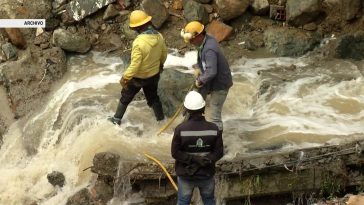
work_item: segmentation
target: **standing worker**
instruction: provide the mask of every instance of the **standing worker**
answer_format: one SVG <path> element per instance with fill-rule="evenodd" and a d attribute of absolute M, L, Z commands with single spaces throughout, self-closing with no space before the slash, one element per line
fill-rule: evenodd
<path fill-rule="evenodd" d="M 108 119 L 113 123 L 120 125 L 122 119 L 127 107 L 137 93 L 141 90 L 142 88 L 146 98 L 148 106 L 152 108 L 154 112 L 157 121 L 160 121 L 164 119 L 163 108 L 157 93 L 159 78 L 160 80 L 160 74 L 163 70 L 163 66 L 167 56 L 167 48 L 163 36 L 153 28 L 151 21 L 152 17 L 140 10 L 134 10 L 130 16 L 130 28 L 136 31 L 139 34 L 133 42 L 131 54 L 131 63 L 125 71 L 120 79 L 120 83 L 122 87 L 120 101 L 114 116 Z"/>
<path fill-rule="evenodd" d="M 216 205 L 214 194 L 215 182 L 214 176 L 215 174 L 215 164 L 223 155 L 223 145 L 222 136 L 218 128 L 214 123 L 206 121 L 204 116 L 205 102 L 201 94 L 195 91 L 190 91 L 186 96 L 184 102 L 184 106 L 189 114 L 189 119 L 176 127 L 172 141 L 171 150 L 172 157 L 176 160 L 175 167 L 178 183 L 178 200 L 177 205 L 189 205 L 191 200 L 194 187 L 199 187 L 200 194 L 204 205 Z"/>
<path fill-rule="evenodd" d="M 226 59 L 215 38 L 207 34 L 202 23 L 196 21 L 192 21 L 185 26 L 185 28 L 181 30 L 181 35 L 186 43 L 190 43 L 197 47 L 198 55 L 197 63 L 193 66 L 196 79 L 195 84 L 205 99 L 209 93 L 211 97 L 209 104 L 210 108 L 209 112 L 211 115 L 211 121 L 215 123 L 218 127 L 221 133 L 223 130 L 223 126 L 221 114 L 224 103 L 228 94 L 229 88 L 233 85 L 231 71 L 227 60 Z"/>

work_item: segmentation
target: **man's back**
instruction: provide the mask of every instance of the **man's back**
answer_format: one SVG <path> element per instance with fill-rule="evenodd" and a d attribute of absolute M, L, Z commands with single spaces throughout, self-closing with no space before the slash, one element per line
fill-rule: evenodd
<path fill-rule="evenodd" d="M 192 177 L 188 170 L 188 166 L 192 164 L 192 162 L 188 163 L 189 162 L 184 161 L 186 155 L 195 155 L 202 156 L 206 157 L 210 159 L 212 163 L 205 167 L 201 167 L 193 174 L 193 178 L 201 178 L 210 177 L 215 174 L 215 162 L 220 159 L 223 155 L 223 144 L 221 135 L 218 131 L 218 127 L 213 123 L 207 122 L 203 116 L 193 116 L 187 121 L 182 123 L 176 127 L 174 135 L 172 142 L 172 155 L 176 160 L 176 172 L 178 176 Z"/>
<path fill-rule="evenodd" d="M 166 59 L 167 55 L 167 48 L 164 39 L 161 34 L 155 31 L 157 33 L 147 34 L 139 34 L 133 43 L 132 51 L 131 55 L 132 61 L 126 72 L 125 71 L 124 76 L 128 77 L 128 76 L 132 77 L 145 79 L 155 75 L 159 72 L 160 65 L 163 65 Z"/>

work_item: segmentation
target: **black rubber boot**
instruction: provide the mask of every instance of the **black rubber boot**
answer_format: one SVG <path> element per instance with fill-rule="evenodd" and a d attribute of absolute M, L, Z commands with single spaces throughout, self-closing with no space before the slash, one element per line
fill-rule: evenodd
<path fill-rule="evenodd" d="M 125 105 L 119 102 L 117 109 L 114 116 L 109 118 L 108 120 L 112 122 L 114 124 L 120 125 L 121 123 L 121 119 L 122 119 L 125 112 L 127 108 L 127 105 Z"/>
<path fill-rule="evenodd" d="M 164 115 L 162 105 L 160 102 L 157 102 L 153 104 L 152 107 L 153 110 L 157 121 L 160 121 L 164 119 Z"/>

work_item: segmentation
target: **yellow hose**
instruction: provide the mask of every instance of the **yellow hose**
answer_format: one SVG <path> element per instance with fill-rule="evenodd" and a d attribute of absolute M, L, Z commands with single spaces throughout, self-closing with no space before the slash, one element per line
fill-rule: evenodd
<path fill-rule="evenodd" d="M 180 113 L 181 112 L 183 108 L 183 104 L 181 104 L 175 113 L 163 127 L 158 131 L 157 135 L 159 135 L 169 127 Z"/>
<path fill-rule="evenodd" d="M 178 188 L 172 177 L 170 175 L 166 169 L 160 161 L 152 156 L 145 153 L 144 154 L 145 156 L 151 160 L 157 163 L 166 175 L 176 191 L 178 191 Z"/>
<path fill-rule="evenodd" d="M 163 127 L 158 131 L 157 135 L 159 135 L 169 127 L 180 113 L 183 109 L 184 108 L 183 103 L 184 102 L 182 102 L 179 107 L 175 113 Z M 194 82 L 189 89 L 188 91 L 190 91 L 194 88 L 195 84 Z"/>

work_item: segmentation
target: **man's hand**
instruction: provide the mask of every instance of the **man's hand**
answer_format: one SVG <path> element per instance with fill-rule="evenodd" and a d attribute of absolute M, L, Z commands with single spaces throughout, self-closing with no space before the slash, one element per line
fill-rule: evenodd
<path fill-rule="evenodd" d="M 197 66 L 199 65 L 196 64 L 192 65 L 193 70 L 194 68 L 194 77 L 197 78 L 201 75 L 201 69 Z"/>
<path fill-rule="evenodd" d="M 198 80 L 196 80 L 195 83 L 196 88 L 200 88 L 204 85 Z"/>
<path fill-rule="evenodd" d="M 192 161 L 196 162 L 198 164 L 203 167 L 210 165 L 212 162 L 208 157 L 198 156 L 193 156 L 192 159 Z"/>
<path fill-rule="evenodd" d="M 201 75 L 201 70 L 199 68 L 195 69 L 194 67 L 194 77 L 197 78 Z"/>
<path fill-rule="evenodd" d="M 122 77 L 121 78 L 119 82 L 120 84 L 123 88 L 127 88 L 127 86 L 128 80 L 127 80 Z"/>
<path fill-rule="evenodd" d="M 191 176 L 193 175 L 199 170 L 200 166 L 200 165 L 195 164 L 191 164 L 191 165 L 186 166 L 186 170 L 187 174 Z"/>

